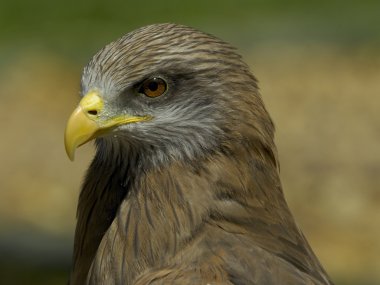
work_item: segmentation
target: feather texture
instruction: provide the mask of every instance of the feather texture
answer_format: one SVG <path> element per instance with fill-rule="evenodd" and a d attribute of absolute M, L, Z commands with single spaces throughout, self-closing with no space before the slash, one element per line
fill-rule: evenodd
<path fill-rule="evenodd" d="M 211 36 L 186 27 L 170 24 L 162 24 L 145 27 L 129 34 L 101 50 L 86 67 L 82 81 L 83 93 L 96 87 L 106 95 L 112 112 L 152 112 L 155 120 L 119 128 L 111 135 L 98 138 L 96 155 L 88 171 L 79 200 L 77 225 L 74 249 L 74 264 L 70 280 L 71 284 L 258 284 L 331 284 L 330 280 L 296 224 L 285 201 L 279 177 L 277 151 L 273 141 L 274 127 L 258 92 L 256 80 L 241 59 L 229 45 Z M 161 74 L 168 82 L 170 91 L 165 98 L 147 102 L 128 95 L 136 83 L 152 74 Z"/>

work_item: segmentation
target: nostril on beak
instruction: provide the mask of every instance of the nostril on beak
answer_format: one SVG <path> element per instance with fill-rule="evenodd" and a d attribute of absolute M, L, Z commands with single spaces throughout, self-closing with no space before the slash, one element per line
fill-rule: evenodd
<path fill-rule="evenodd" d="M 86 112 L 90 115 L 95 116 L 98 114 L 98 111 L 96 110 L 89 110 Z"/>

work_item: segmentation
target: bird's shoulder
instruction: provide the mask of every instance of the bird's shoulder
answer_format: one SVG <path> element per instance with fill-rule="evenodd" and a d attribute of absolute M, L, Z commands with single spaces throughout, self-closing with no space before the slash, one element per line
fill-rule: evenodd
<path fill-rule="evenodd" d="M 277 255 L 270 252 L 256 245 L 245 235 L 225 233 L 220 229 L 211 230 L 214 226 L 210 225 L 206 235 L 202 239 L 191 244 L 163 268 L 153 268 L 141 274 L 136 280 L 135 285 L 150 284 L 150 285 L 169 284 L 190 284 L 215 285 L 250 284 L 254 285 L 263 284 L 290 284 L 294 285 L 309 284 L 325 284 L 301 270 L 290 262 Z"/>

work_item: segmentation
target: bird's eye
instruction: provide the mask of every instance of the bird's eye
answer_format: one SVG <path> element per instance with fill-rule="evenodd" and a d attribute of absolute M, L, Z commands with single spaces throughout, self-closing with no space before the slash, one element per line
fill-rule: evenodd
<path fill-rule="evenodd" d="M 165 81 L 162 79 L 157 77 L 153 77 L 153 78 L 146 79 L 142 84 L 140 88 L 139 93 L 142 93 L 149 97 L 157 97 L 163 94 L 164 94 L 167 89 L 167 85 Z"/>

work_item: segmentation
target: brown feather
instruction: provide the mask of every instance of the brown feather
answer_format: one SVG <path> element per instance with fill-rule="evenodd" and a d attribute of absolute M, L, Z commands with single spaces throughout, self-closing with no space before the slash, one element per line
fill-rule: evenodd
<path fill-rule="evenodd" d="M 174 46 L 176 42 L 183 50 L 183 61 L 197 59 L 199 72 L 182 74 L 175 82 L 185 81 L 185 86 L 174 91 L 188 94 L 190 89 L 199 91 L 189 104 L 199 103 L 199 109 L 216 104 L 214 111 L 207 114 L 199 113 L 194 117 L 199 120 L 223 114 L 225 117 L 214 117 L 218 128 L 210 129 L 211 136 L 201 128 L 211 127 L 203 123 L 186 128 L 193 118 L 188 114 L 185 127 L 171 129 L 158 124 L 141 138 L 137 129 L 126 136 L 101 138 L 97 140 L 98 152 L 89 169 L 79 200 L 77 225 L 74 250 L 74 263 L 70 284 L 221 284 L 332 284 L 301 232 L 296 225 L 284 198 L 280 180 L 277 152 L 274 142 L 274 127 L 258 92 L 256 80 L 230 46 L 213 37 L 183 26 L 164 24 L 141 29 L 108 46 L 93 58 L 84 74 L 83 87 L 116 85 L 113 92 L 130 88 L 124 77 L 133 82 L 143 77 L 143 73 L 158 66 L 165 67 L 164 57 L 168 59 L 166 69 L 182 73 L 180 59 Z M 176 136 L 183 136 L 183 144 L 196 149 L 177 153 L 174 149 Z M 192 138 L 187 142 L 187 132 L 191 132 Z M 199 47 L 195 53 L 190 50 Z"/>

